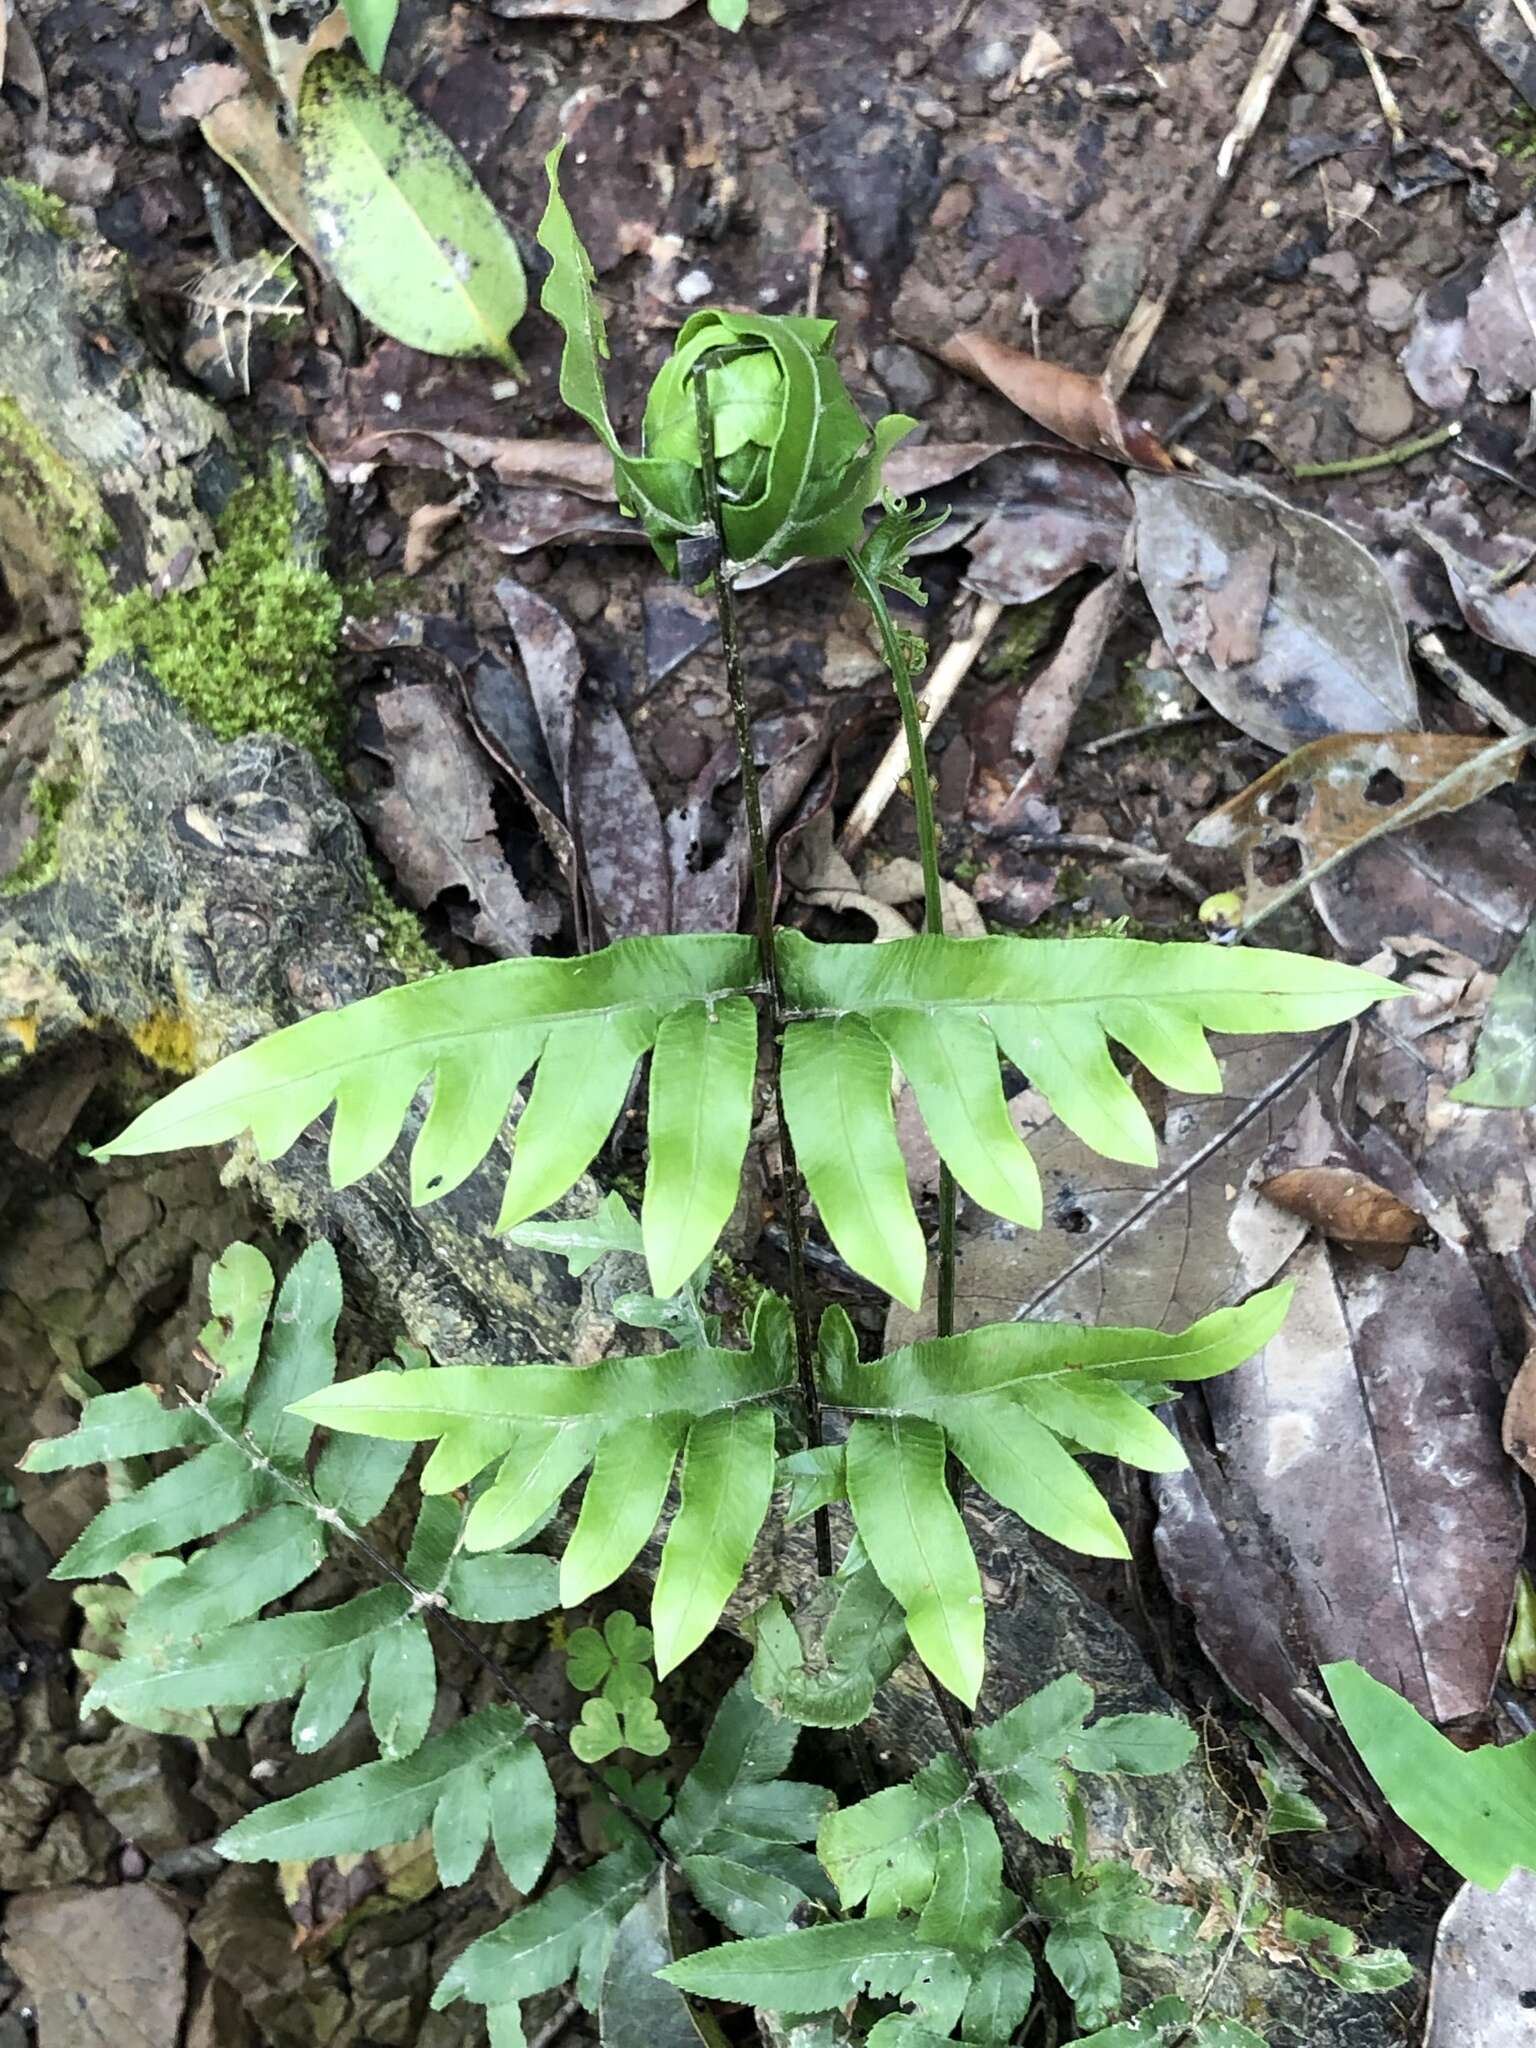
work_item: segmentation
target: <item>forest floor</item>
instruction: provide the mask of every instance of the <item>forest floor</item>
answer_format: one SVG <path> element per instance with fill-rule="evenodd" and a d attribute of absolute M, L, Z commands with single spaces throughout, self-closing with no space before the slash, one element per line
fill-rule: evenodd
<path fill-rule="evenodd" d="M 758 0 L 735 38 L 680 0 L 404 0 L 387 69 L 464 151 L 538 277 L 544 156 L 566 132 L 565 188 L 610 320 L 609 403 L 632 446 L 647 385 L 695 305 L 828 316 L 855 396 L 917 418 L 895 481 L 952 516 L 922 559 L 930 666 L 975 643 L 931 742 L 953 930 L 1189 937 L 1264 914 L 1265 941 L 1398 966 L 1416 991 L 1411 1027 L 1375 1023 L 1302 1059 L 1279 1041 L 1232 1053 L 1219 1105 L 1148 1100 L 1167 1143 L 1157 1169 L 1107 1168 L 1020 1092 L 1047 1186 L 1043 1233 L 962 1216 L 961 1322 L 1032 1313 L 1178 1325 L 1292 1261 L 1308 1312 L 1271 1350 L 1268 1384 L 1210 1392 L 1201 1426 L 1222 1455 L 1157 1489 L 1116 1481 L 1138 1554 L 1123 1570 L 1054 1554 L 1139 1640 L 1169 1690 L 1197 1712 L 1254 1707 L 1317 1768 L 1333 1829 L 1286 1851 L 1344 1901 L 1390 1891 L 1370 1818 L 1326 1785 L 1335 1734 L 1307 1700 L 1317 1662 L 1370 1649 L 1425 1711 L 1477 1734 L 1531 1727 L 1503 1672 L 1525 1521 L 1499 1425 L 1536 1307 L 1536 1162 L 1529 1116 L 1448 1104 L 1536 896 L 1530 781 L 1388 817 L 1436 784 L 1418 736 L 1506 737 L 1536 720 L 1531 394 L 1536 370 L 1536 36 L 1503 0 L 1279 7 L 1274 0 Z M 534 311 L 514 336 L 526 377 L 425 357 L 370 330 L 302 257 L 280 319 L 213 321 L 200 299 L 221 262 L 281 254 L 286 239 L 199 133 L 230 53 L 192 0 L 13 0 L 0 96 L 0 162 L 60 227 L 117 251 L 155 350 L 217 401 L 258 483 L 244 510 L 263 527 L 267 450 L 308 446 L 329 483 L 327 554 L 301 608 L 223 614 L 299 647 L 280 717 L 322 740 L 396 902 L 402 956 L 461 963 L 729 920 L 741 911 L 744 828 L 713 614 L 639 547 L 557 391 L 558 331 Z M 102 1963 L 96 2020 L 58 2017 L 80 1938 L 109 1958 L 167 1946 L 145 2048 L 474 2043 L 467 2011 L 422 2015 L 444 1916 L 413 1867 L 314 1872 L 278 1896 L 264 1871 L 225 1868 L 207 1845 L 255 1764 L 295 1776 L 278 1707 L 186 1758 L 169 1736 L 73 1725 L 75 1606 L 41 1575 L 97 1504 L 79 1477 L 14 1489 L 0 1520 L 0 1578 L 16 1596 L 0 1672 L 0 1890 L 105 1889 L 85 1936 L 35 1913 L 0 1979 L 0 2048 L 22 2048 L 45 2010 L 44 2048 L 100 2042 L 118 1964 Z M 67 1145 L 80 1079 L 5 1098 L 0 1309 L 5 1454 L 64 1425 L 59 1369 L 157 1381 L 197 1327 L 209 1258 L 272 1225 L 202 1157 L 137 1173 L 76 1161 Z M 898 789 L 858 845 L 845 828 L 895 732 L 880 654 L 839 571 L 793 568 L 744 598 L 750 682 L 777 837 L 782 916 L 823 937 L 901 936 L 921 919 L 910 803 Z M 33 782 L 67 683 L 114 628 L 22 562 L 0 529 L 0 867 L 32 880 L 48 818 Z M 1313 1213 L 1277 1224 L 1265 1181 L 1344 1160 L 1426 1220 L 1391 1272 Z M 508 723 L 505 677 L 543 665 L 585 743 L 556 800 L 581 851 L 580 909 L 534 803 L 550 773 L 543 739 Z M 1517 2048 L 1536 2037 L 1536 1976 L 1520 2003 L 1404 2009 L 1408 2038 L 1445 2048 Z M 1229 181 L 1217 168 L 1274 16 L 1303 23 Z M 926 1326 L 883 1303 L 817 1240 L 816 1286 L 873 1336 Z M 1395 1907 L 1429 1979 L 1433 1924 L 1456 1879 L 1421 1857 Z M 242 719 L 204 645 L 160 643 L 198 715 Z M 730 1246 L 741 1272 L 783 1277 L 779 1218 L 744 1204 Z M 190 1980 L 179 1918 L 162 1927 L 131 1895 L 152 1865 L 193 1915 Z M 1536 1905 L 1524 1895 L 1487 1949 L 1536 1954 Z M 527 1628 L 528 1683 L 564 1700 L 560 1663 Z M 905 1114 L 907 1163 L 931 1210 L 938 1162 Z M 1281 756 L 1323 742 L 1264 803 L 1242 797 Z M 1280 1407 L 1308 1439 L 1287 1462 L 1268 1455 Z M 1121 414 L 1057 372 L 1109 371 Z M 605 1164 L 621 1184 L 643 1155 L 626 1125 Z M 190 556 L 157 581 L 162 597 L 201 573 Z"/>

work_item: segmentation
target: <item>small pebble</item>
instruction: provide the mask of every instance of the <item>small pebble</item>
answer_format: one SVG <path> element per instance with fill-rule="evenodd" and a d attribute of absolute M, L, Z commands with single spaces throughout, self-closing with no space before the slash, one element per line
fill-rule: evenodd
<path fill-rule="evenodd" d="M 1414 404 L 1410 388 L 1397 370 L 1386 363 L 1364 364 L 1357 373 L 1347 405 L 1347 416 L 1351 426 L 1363 438 L 1381 445 L 1397 443 L 1408 435 L 1413 424 Z"/>
<path fill-rule="evenodd" d="M 708 273 L 701 269 L 694 269 L 679 280 L 675 288 L 677 297 L 685 304 L 691 305 L 710 295 L 714 289 L 712 279 Z"/>
<path fill-rule="evenodd" d="M 1368 318 L 1379 328 L 1387 332 L 1397 332 L 1408 326 L 1412 318 L 1416 299 L 1415 293 L 1399 278 L 1379 274 L 1370 279 L 1366 292 L 1365 309 Z"/>
<path fill-rule="evenodd" d="M 1245 29 L 1252 25 L 1258 13 L 1258 0 L 1222 0 L 1217 12 L 1217 20 L 1227 26 L 1237 29 Z"/>
<path fill-rule="evenodd" d="M 1001 39 L 994 39 L 971 47 L 963 61 L 963 68 L 970 77 L 988 83 L 1003 79 L 1015 68 L 1019 60 L 1013 45 Z"/>
<path fill-rule="evenodd" d="M 1334 75 L 1332 67 L 1326 57 L 1313 50 L 1303 49 L 1293 58 L 1292 69 L 1297 80 L 1307 92 L 1317 95 L 1325 93 L 1333 83 Z"/>
<path fill-rule="evenodd" d="M 931 97 L 925 97 L 916 101 L 913 110 L 916 117 L 927 125 L 943 132 L 953 128 L 956 124 L 957 117 L 952 108 L 942 100 Z"/>
<path fill-rule="evenodd" d="M 1346 250 L 1333 250 L 1313 259 L 1309 265 L 1309 274 L 1327 279 L 1348 297 L 1359 291 L 1362 280 L 1358 261 L 1352 253 Z"/>

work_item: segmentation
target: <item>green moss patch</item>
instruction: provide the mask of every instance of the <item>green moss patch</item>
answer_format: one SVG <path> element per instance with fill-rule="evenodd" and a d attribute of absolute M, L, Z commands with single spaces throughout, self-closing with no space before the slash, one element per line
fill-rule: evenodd
<path fill-rule="evenodd" d="M 45 779 L 38 775 L 28 789 L 28 802 L 38 821 L 38 828 L 16 865 L 0 882 L 0 896 L 14 896 L 33 890 L 52 880 L 56 872 L 60 831 L 65 814 L 79 791 L 75 778 Z"/>
<path fill-rule="evenodd" d="M 144 660 L 164 687 L 201 723 L 223 740 L 260 732 L 278 733 L 308 748 L 331 776 L 337 775 L 343 711 L 334 683 L 334 659 L 344 608 L 342 594 L 325 571 L 294 559 L 296 496 L 292 477 L 275 461 L 268 475 L 239 489 L 216 527 L 219 549 L 201 586 L 158 598 L 141 589 L 88 610 L 85 621 L 91 663 L 126 652 Z"/>
<path fill-rule="evenodd" d="M 69 205 L 64 199 L 40 186 L 20 179 L 6 178 L 1 181 L 8 191 L 25 206 L 40 226 L 62 239 L 77 239 L 81 232 Z"/>

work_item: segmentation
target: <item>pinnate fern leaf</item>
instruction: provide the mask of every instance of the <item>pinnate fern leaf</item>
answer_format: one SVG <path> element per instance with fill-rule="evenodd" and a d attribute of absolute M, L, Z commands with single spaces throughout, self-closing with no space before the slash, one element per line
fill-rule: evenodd
<path fill-rule="evenodd" d="M 512 1818 L 497 1835 L 496 1849 L 510 1880 L 524 1891 L 536 1883 L 554 1841 L 554 1795 L 542 1760 L 526 1733 L 523 1715 L 507 1707 L 491 1705 L 424 1742 L 405 1758 L 367 1764 L 256 1811 L 227 1831 L 216 1844 L 221 1854 L 235 1861 L 304 1859 L 355 1854 L 411 1839 L 430 1824 L 442 1882 L 458 1883 L 470 1876 L 492 1830 L 493 1812 L 498 1806 Z"/>
<path fill-rule="evenodd" d="M 622 941 L 587 958 L 504 961 L 407 984 L 288 1027 L 226 1058 L 146 1110 L 102 1155 L 127 1156 L 224 1141 L 249 1130 L 263 1159 L 279 1158 L 333 1104 L 329 1157 L 332 1184 L 344 1187 L 377 1167 L 393 1148 L 418 1092 L 431 1079 L 434 1091 L 410 1156 L 412 1199 L 424 1204 L 457 1188 L 497 1142 L 519 1087 L 534 1072 L 498 1226 L 508 1228 L 560 1198 L 590 1164 L 622 1106 L 635 1064 L 670 1025 L 662 1088 L 670 1161 L 687 1155 L 686 1118 L 678 1061 L 688 1037 L 707 1039 L 712 1050 L 692 1077 L 712 1090 L 691 1197 L 675 1212 L 678 1188 L 648 1200 L 647 1245 L 663 1265 L 652 1273 L 657 1292 L 670 1295 L 707 1255 L 734 1202 L 749 1121 L 753 1064 L 745 1055 L 743 994 L 757 984 L 756 952 L 752 941 L 721 935 Z"/>
<path fill-rule="evenodd" d="M 663 1675 L 693 1651 L 713 1627 L 740 1577 L 769 1505 L 775 1473 L 775 1424 L 765 1400 L 791 1383 L 793 1366 L 783 1339 L 781 1305 L 765 1296 L 755 1319 L 751 1352 L 695 1347 L 583 1366 L 454 1367 L 365 1375 L 299 1402 L 299 1414 L 332 1428 L 400 1441 L 437 1440 L 421 1482 L 426 1489 L 460 1488 L 493 1462 L 498 1471 L 469 1512 L 464 1541 L 472 1552 L 522 1536 L 588 1467 L 595 1466 L 561 1572 L 569 1596 L 599 1591 L 627 1570 L 656 1525 L 680 1451 L 683 1498 L 664 1545 L 650 1613 Z"/>
<path fill-rule="evenodd" d="M 797 1018 L 785 1037 L 784 1096 L 791 1134 L 827 1231 L 848 1262 L 912 1308 L 921 1300 L 926 1258 L 904 1172 L 898 1172 L 888 1098 L 894 1061 L 905 1073 L 937 1148 L 962 1187 L 981 1205 L 1026 1226 L 1039 1226 L 1042 1207 L 1038 1174 L 1008 1118 L 997 1062 L 999 1054 L 1026 1076 L 1082 1141 L 1111 1158 L 1152 1165 L 1156 1155 L 1153 1128 L 1134 1091 L 1110 1059 L 1110 1041 L 1120 1044 L 1170 1088 L 1212 1093 L 1221 1081 L 1204 1034 L 1311 1030 L 1338 1023 L 1396 988 L 1350 966 L 1305 956 L 1194 944 L 1162 944 L 1107 938 L 1070 941 L 920 937 L 877 946 L 815 944 L 792 930 L 777 938 L 784 1003 Z"/>
<path fill-rule="evenodd" d="M 638 1059 L 652 1053 L 652 1152 L 642 1213 L 643 1241 L 657 1295 L 672 1295 L 710 1252 L 734 1202 L 750 1123 L 757 1034 L 748 999 L 758 987 L 754 944 L 731 934 L 624 940 L 584 959 L 506 961 L 412 983 L 291 1026 L 225 1059 L 145 1111 L 103 1154 L 137 1154 L 226 1140 L 249 1130 L 263 1158 L 276 1158 L 333 1105 L 329 1160 L 333 1183 L 345 1186 L 385 1160 L 426 1084 L 433 1092 L 410 1153 L 412 1199 L 428 1203 L 461 1184 L 498 1141 L 520 1086 L 535 1075 L 517 1134 L 498 1227 L 510 1229 L 563 1196 L 595 1157 L 623 1103 Z M 1038 1173 L 1007 1115 L 998 1055 L 1027 1076 L 1071 1129 L 1108 1157 L 1150 1164 L 1156 1147 L 1148 1116 L 1109 1054 L 1117 1043 L 1171 1088 L 1209 1093 L 1220 1079 L 1204 1033 L 1316 1029 L 1341 1021 L 1395 987 L 1343 964 L 1277 952 L 1122 940 L 913 939 L 882 946 L 819 945 L 787 930 L 776 941 L 785 1002 L 784 1094 L 792 1136 L 827 1230 L 847 1261 L 911 1306 L 920 1300 L 927 1257 L 894 1130 L 889 1092 L 895 1065 L 905 1072 L 940 1152 L 974 1200 L 1028 1226 L 1042 1217 Z"/>
<path fill-rule="evenodd" d="M 913 1646 L 937 1678 L 972 1705 L 982 1677 L 984 1608 L 978 1571 L 962 1521 L 944 1482 L 946 1453 L 953 1453 L 986 1492 L 1042 1534 L 1091 1555 L 1128 1557 L 1129 1549 L 1103 1497 L 1072 1451 L 1081 1444 L 1150 1470 L 1179 1470 L 1186 1460 L 1176 1440 L 1132 1391 L 1165 1381 L 1197 1380 L 1233 1369 L 1265 1344 L 1282 1321 L 1291 1291 L 1282 1285 L 1204 1318 L 1180 1334 L 1027 1322 L 994 1325 L 901 1349 L 868 1366 L 859 1363 L 841 1312 L 831 1310 L 821 1324 L 819 1384 L 823 1402 L 853 1414 L 845 1456 L 848 1493 L 856 1526 L 875 1572 L 903 1606 Z"/>

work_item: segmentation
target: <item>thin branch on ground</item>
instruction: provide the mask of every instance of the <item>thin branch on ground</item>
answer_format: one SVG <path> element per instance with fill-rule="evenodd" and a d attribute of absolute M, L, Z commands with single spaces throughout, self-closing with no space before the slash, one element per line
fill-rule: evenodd
<path fill-rule="evenodd" d="M 1416 636 L 1413 643 L 1415 651 L 1448 689 L 1483 721 L 1510 735 L 1522 731 L 1521 722 L 1513 712 L 1487 689 L 1485 685 L 1452 655 L 1437 631 L 1430 630 Z"/>

